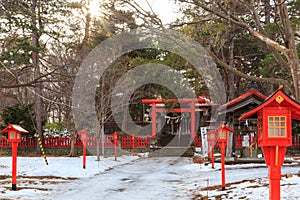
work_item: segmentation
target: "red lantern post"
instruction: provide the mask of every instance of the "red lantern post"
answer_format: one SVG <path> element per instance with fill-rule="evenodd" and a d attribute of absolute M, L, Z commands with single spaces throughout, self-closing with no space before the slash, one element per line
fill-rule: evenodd
<path fill-rule="evenodd" d="M 211 150 L 211 158 L 212 168 L 214 168 L 214 154 L 215 138 L 216 140 L 215 136 L 216 138 L 215 130 L 211 130 L 207 133 L 208 147 L 209 147 L 208 151 L 208 155 L 210 155 L 210 148 Z"/>
<path fill-rule="evenodd" d="M 220 146 L 221 152 L 221 163 L 222 181 L 222 190 L 225 190 L 225 157 L 225 151 L 226 145 L 228 138 L 228 132 L 233 132 L 235 131 L 231 129 L 227 126 L 223 124 L 217 129 L 218 135 L 218 141 Z"/>
<path fill-rule="evenodd" d="M 208 154 L 207 155 L 208 161 L 211 161 L 211 158 L 210 153 L 211 155 L 210 146 L 210 142 L 208 141 Z M 208 140 L 208 136 L 207 139 Z"/>
<path fill-rule="evenodd" d="M 134 149 L 135 143 L 134 145 L 135 141 L 135 137 L 133 133 L 131 136 L 132 148 L 132 155 L 134 155 Z"/>
<path fill-rule="evenodd" d="M 292 146 L 292 119 L 300 120 L 300 104 L 293 100 L 285 93 L 282 90 L 282 85 L 279 89 L 270 96 L 260 105 L 254 109 L 246 113 L 239 118 L 239 120 L 243 120 L 257 114 L 258 128 L 258 145 L 262 147 L 263 152 L 267 166 L 268 166 L 270 183 L 269 188 L 269 200 L 280 200 L 280 189 L 281 171 L 281 167 L 284 161 L 284 157 L 286 152 L 287 146 Z"/>
<path fill-rule="evenodd" d="M 12 146 L 12 190 L 14 190 L 15 191 L 17 189 L 16 184 L 17 164 L 17 157 L 18 143 L 21 142 L 22 138 L 22 133 L 28 133 L 28 131 L 17 125 L 8 125 L 6 128 L 1 131 L 1 133 L 3 133 L 7 132 L 8 134 L 8 141 L 11 142 Z"/>
<path fill-rule="evenodd" d="M 86 145 L 88 138 L 88 134 L 87 132 L 82 130 L 83 131 L 81 131 L 78 133 L 82 142 L 83 146 L 83 169 L 87 168 L 86 167 Z"/>
<path fill-rule="evenodd" d="M 117 159 L 117 154 L 118 140 L 118 136 L 117 132 L 115 132 L 111 135 L 113 135 L 114 147 L 114 152 L 115 162 Z"/>

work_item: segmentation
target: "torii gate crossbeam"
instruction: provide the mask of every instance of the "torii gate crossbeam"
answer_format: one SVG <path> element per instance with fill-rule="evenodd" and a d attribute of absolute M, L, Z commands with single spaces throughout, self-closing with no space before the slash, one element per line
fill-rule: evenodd
<path fill-rule="evenodd" d="M 156 138 L 156 112 L 166 112 L 170 111 L 177 112 L 191 112 L 191 137 L 194 138 L 195 136 L 195 104 L 198 103 L 206 103 L 206 100 L 202 98 L 198 98 L 194 99 L 142 99 L 142 103 L 145 104 L 151 104 L 152 106 L 152 111 L 151 115 L 152 119 L 152 138 Z M 163 103 L 169 103 L 173 104 L 180 103 L 190 104 L 191 107 L 189 108 L 176 108 L 168 110 L 169 109 L 160 109 L 156 108 L 156 104 L 161 104 Z M 199 111 L 201 110 L 196 110 Z"/>

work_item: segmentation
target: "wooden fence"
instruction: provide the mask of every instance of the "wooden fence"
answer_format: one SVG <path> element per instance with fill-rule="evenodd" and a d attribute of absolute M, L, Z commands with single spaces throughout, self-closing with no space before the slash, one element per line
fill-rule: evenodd
<path fill-rule="evenodd" d="M 70 147 L 71 145 L 71 138 L 69 137 L 55 137 L 51 138 L 43 138 L 42 143 L 43 147 L 46 148 L 51 147 L 49 148 L 60 147 Z M 150 138 L 149 136 L 143 137 L 139 136 L 135 136 L 134 145 L 135 148 L 143 147 L 143 148 L 150 144 Z M 24 137 L 20 143 L 19 142 L 19 147 L 32 148 L 36 147 L 37 142 L 35 138 L 30 138 Z M 121 147 L 123 148 L 132 147 L 132 143 L 131 136 L 121 136 Z M 112 135 L 105 135 L 104 142 L 104 146 L 107 147 L 112 147 L 114 146 L 113 137 Z M 88 138 L 87 145 L 88 146 L 93 147 L 97 146 L 97 138 L 92 136 Z M 0 138 L 0 148 L 6 148 L 11 147 L 11 144 L 5 139 L 7 138 Z M 82 142 L 81 142 L 80 138 L 76 138 L 75 146 L 82 146 Z M 101 146 L 102 144 L 102 140 L 100 139 L 99 145 Z"/>

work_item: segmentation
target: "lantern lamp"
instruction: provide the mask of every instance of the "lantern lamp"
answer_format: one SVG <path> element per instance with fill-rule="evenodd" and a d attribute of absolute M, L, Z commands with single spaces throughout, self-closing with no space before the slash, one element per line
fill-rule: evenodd
<path fill-rule="evenodd" d="M 80 137 L 80 139 L 81 139 L 83 143 L 87 143 L 86 142 L 88 139 L 88 133 L 87 132 L 82 130 L 83 131 L 81 131 L 78 133 Z"/>
<path fill-rule="evenodd" d="M 292 146 L 292 119 L 300 120 L 300 104 L 291 98 L 282 90 L 284 86 L 280 86 L 277 91 L 272 94 L 263 102 L 257 107 L 242 115 L 238 120 L 243 120 L 256 115 L 257 117 L 258 146 L 261 146 L 263 151 L 266 163 L 269 168 L 270 189 L 269 196 L 270 200 L 275 200 L 280 199 L 280 191 L 281 169 L 281 165 L 283 164 L 287 146 Z"/>
<path fill-rule="evenodd" d="M 18 125 L 9 124 L 6 128 L 1 131 L 1 133 L 8 133 L 8 141 L 11 142 L 12 146 L 12 190 L 16 190 L 17 189 L 16 184 L 17 164 L 17 159 L 18 143 L 21 142 L 22 138 L 22 133 L 27 133 L 29 132 Z"/>
<path fill-rule="evenodd" d="M 233 132 L 235 131 L 224 124 L 223 124 L 217 129 L 218 135 L 218 142 L 222 142 L 226 143 L 228 139 L 228 132 Z"/>
<path fill-rule="evenodd" d="M 207 134 L 208 143 L 209 142 L 214 143 L 216 139 L 216 137 L 215 130 L 210 130 Z"/>
<path fill-rule="evenodd" d="M 225 150 L 228 137 L 228 132 L 233 132 L 235 131 L 224 124 L 223 124 L 217 128 L 218 136 L 218 141 L 220 146 L 221 152 L 221 164 L 222 182 L 222 190 L 225 190 L 225 157 Z"/>
<path fill-rule="evenodd" d="M 9 142 L 21 142 L 22 138 L 22 133 L 27 133 L 29 132 L 18 125 L 13 125 L 11 124 L 6 127 L 6 128 L 1 131 L 3 133 L 7 132 L 8 134 L 8 138 L 7 138 Z"/>

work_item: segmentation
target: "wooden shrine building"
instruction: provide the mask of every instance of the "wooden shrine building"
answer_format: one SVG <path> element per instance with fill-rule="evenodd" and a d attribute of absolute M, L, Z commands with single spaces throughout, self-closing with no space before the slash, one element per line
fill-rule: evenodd
<path fill-rule="evenodd" d="M 268 97 L 254 89 L 251 89 L 246 92 L 240 96 L 230 101 L 225 104 L 220 106 L 217 110 L 218 119 L 222 117 L 224 118 L 228 126 L 234 129 L 234 134 L 232 133 L 228 134 L 228 139 L 226 152 L 226 156 L 229 157 L 231 156 L 232 152 L 234 152 L 238 149 L 241 149 L 241 153 L 243 157 L 253 157 L 248 155 L 250 146 L 251 147 L 257 148 L 257 140 L 256 142 L 257 134 L 257 119 L 249 119 L 241 121 L 238 120 L 241 115 L 246 112 L 256 107 L 262 103 L 262 102 Z"/>

